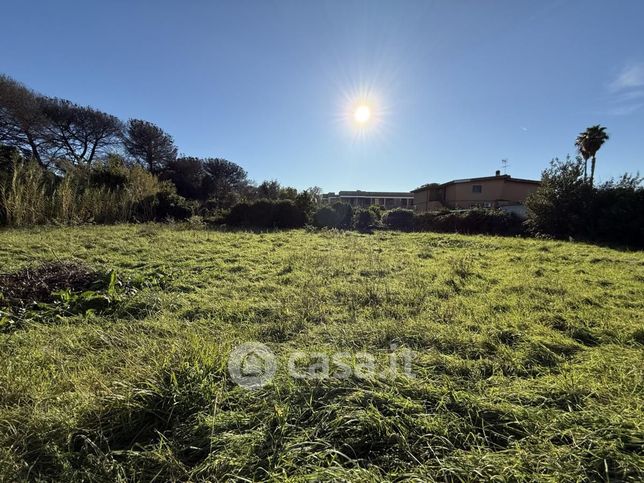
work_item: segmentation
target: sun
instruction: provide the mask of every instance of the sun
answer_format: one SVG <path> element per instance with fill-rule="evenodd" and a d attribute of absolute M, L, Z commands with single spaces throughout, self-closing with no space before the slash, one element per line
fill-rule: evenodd
<path fill-rule="evenodd" d="M 342 126 L 343 131 L 356 141 L 362 142 L 368 139 L 377 139 L 382 137 L 384 129 L 388 126 L 387 122 L 390 111 L 379 91 L 368 85 L 362 87 L 354 85 L 350 88 L 345 89 L 340 92 L 342 102 L 339 106 L 335 118 Z"/>
<path fill-rule="evenodd" d="M 353 116 L 355 121 L 359 124 L 366 124 L 371 118 L 371 110 L 369 106 L 365 104 L 359 104 L 355 109 Z"/>

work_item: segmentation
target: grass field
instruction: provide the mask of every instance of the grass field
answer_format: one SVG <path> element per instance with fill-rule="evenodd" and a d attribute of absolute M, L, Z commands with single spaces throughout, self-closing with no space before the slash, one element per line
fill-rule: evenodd
<path fill-rule="evenodd" d="M 104 314 L 43 316 L 0 334 L 0 480 L 116 481 L 337 479 L 368 481 L 393 479 L 534 481 L 637 480 L 644 479 L 644 254 L 573 243 L 492 237 L 379 232 L 372 235 L 332 232 L 225 233 L 158 225 L 15 230 L 0 232 L 0 272 L 11 272 L 40 261 L 77 259 L 101 270 L 115 270 L 122 281 L 139 280 Z M 372 353 L 378 361 L 403 348 L 413 350 L 412 376 L 293 379 L 285 370 L 292 351 Z M 254 391 L 232 382 L 227 367 L 229 352 L 248 340 L 266 343 L 279 359 L 274 381 Z"/>

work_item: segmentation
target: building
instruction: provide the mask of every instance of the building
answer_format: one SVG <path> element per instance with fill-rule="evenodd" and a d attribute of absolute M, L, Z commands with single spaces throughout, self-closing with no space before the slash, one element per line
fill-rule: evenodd
<path fill-rule="evenodd" d="M 500 208 L 522 215 L 525 211 L 523 204 L 527 196 L 535 191 L 539 185 L 539 181 L 513 178 L 509 175 L 501 175 L 498 170 L 495 176 L 456 180 L 451 181 L 441 184 L 434 183 L 425 185 L 413 190 L 415 210 L 419 212 L 432 211 L 443 209 Z"/>
<path fill-rule="evenodd" d="M 323 195 L 323 201 L 330 204 L 337 202 L 342 202 L 347 203 L 354 207 L 368 207 L 374 205 L 379 205 L 386 209 L 399 208 L 406 208 L 413 209 L 415 194 L 408 192 L 376 192 L 356 190 L 357 191 L 340 191 L 337 195 L 334 193 L 328 193 Z"/>

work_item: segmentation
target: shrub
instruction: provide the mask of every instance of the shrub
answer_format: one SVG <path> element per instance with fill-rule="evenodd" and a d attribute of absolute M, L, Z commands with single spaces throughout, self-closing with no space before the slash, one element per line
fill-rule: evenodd
<path fill-rule="evenodd" d="M 104 162 L 92 167 L 81 165 L 75 166 L 63 160 L 58 163 L 58 172 L 64 172 L 64 176 L 59 176 L 31 161 L 15 158 L 9 168 L 0 174 L 0 222 L 12 226 L 23 226 L 53 222 L 69 224 L 90 222 L 111 223 L 154 219 L 158 202 L 156 194 L 166 189 L 176 197 L 168 205 L 173 206 L 180 202 L 170 185 L 161 183 L 155 176 L 138 166 L 128 168 L 121 159 L 113 156 Z"/>
<path fill-rule="evenodd" d="M 53 189 L 54 181 L 35 161 L 24 161 L 20 158 L 15 156 L 0 178 L 0 222 L 5 225 L 14 226 L 21 226 L 44 223 L 47 221 L 47 214 L 50 208 L 48 198 Z"/>
<path fill-rule="evenodd" d="M 290 200 L 280 200 L 274 204 L 274 218 L 273 216 L 274 225 L 279 228 L 293 228 L 302 227 L 306 224 L 307 218 L 305 212 L 292 201 Z"/>
<path fill-rule="evenodd" d="M 414 213 L 412 210 L 404 209 L 392 209 L 384 214 L 382 221 L 387 228 L 394 230 L 409 231 L 414 228 Z"/>
<path fill-rule="evenodd" d="M 226 218 L 226 223 L 231 226 L 239 226 L 259 228 L 293 228 L 305 226 L 306 220 L 306 215 L 293 201 L 289 200 L 269 201 L 271 200 L 260 200 L 253 203 L 239 203 L 232 207 Z"/>
<path fill-rule="evenodd" d="M 353 210 L 350 204 L 339 202 L 337 202 L 330 206 L 323 206 L 314 214 L 314 224 L 319 227 L 336 228 L 346 229 L 352 227 Z"/>
<path fill-rule="evenodd" d="M 376 222 L 376 217 L 374 213 L 371 209 L 359 209 L 354 212 L 353 219 L 353 227 L 358 230 L 366 230 L 372 227 Z"/>
<path fill-rule="evenodd" d="M 353 216 L 353 209 L 351 205 L 347 203 L 339 202 L 335 202 L 332 207 L 336 214 L 336 227 L 345 229 L 351 227 Z"/>
<path fill-rule="evenodd" d="M 619 243 L 634 246 L 644 246 L 644 189 L 639 185 L 640 179 L 636 177 L 625 176 L 617 183 L 611 181 L 600 186 L 594 193 L 592 216 L 589 225 L 592 230 L 590 238 L 598 241 Z"/>
<path fill-rule="evenodd" d="M 243 224 L 247 226 L 259 228 L 269 228 L 273 227 L 273 218 L 274 204 L 271 200 L 262 199 L 250 204 L 246 219 Z"/>
<path fill-rule="evenodd" d="M 367 209 L 373 213 L 376 221 L 381 221 L 384 210 L 383 206 L 377 205 L 372 205 Z"/>
<path fill-rule="evenodd" d="M 642 179 L 637 176 L 625 175 L 618 181 L 610 181 L 594 188 L 583 178 L 583 161 L 579 158 L 572 160 L 568 158 L 563 162 L 553 160 L 549 169 L 544 171 L 540 188 L 527 199 L 528 215 L 527 225 L 530 232 L 535 235 L 546 235 L 558 238 L 572 237 L 578 239 L 636 246 L 644 246 L 644 190 L 641 185 Z"/>
<path fill-rule="evenodd" d="M 588 216 L 591 210 L 592 188 L 583 178 L 583 162 L 580 157 L 573 160 L 568 158 L 563 163 L 556 159 L 552 161 L 549 169 L 545 170 L 542 174 L 541 184 L 537 191 L 529 196 L 526 201 L 528 212 L 527 226 L 534 235 L 547 235 L 559 238 L 565 238 L 569 236 L 579 236 L 587 231 Z"/>
<path fill-rule="evenodd" d="M 181 220 L 185 220 L 193 216 L 196 207 L 195 203 L 190 201 L 179 195 L 173 189 L 164 189 L 156 194 L 153 198 L 152 208 L 153 212 L 152 218 L 158 221 L 163 221 L 168 219 Z"/>
<path fill-rule="evenodd" d="M 323 206 L 316 211 L 313 218 L 314 224 L 319 227 L 335 227 L 337 223 L 337 216 L 335 210 L 329 206 Z"/>
<path fill-rule="evenodd" d="M 105 162 L 92 169 L 89 175 L 89 180 L 91 185 L 99 187 L 103 187 L 111 189 L 119 189 L 125 187 L 128 183 L 130 172 L 121 157 L 116 156 L 110 156 Z"/>
<path fill-rule="evenodd" d="M 517 235 L 523 232 L 523 222 L 517 215 L 500 210 L 475 209 L 466 211 L 454 212 L 445 211 L 441 212 L 432 212 L 419 214 L 414 217 L 414 229 L 418 231 L 454 232 L 473 234 Z"/>
<path fill-rule="evenodd" d="M 306 190 L 297 194 L 295 198 L 295 204 L 301 211 L 305 213 L 307 220 L 311 220 L 314 214 L 317 202 L 313 194 L 310 190 Z"/>

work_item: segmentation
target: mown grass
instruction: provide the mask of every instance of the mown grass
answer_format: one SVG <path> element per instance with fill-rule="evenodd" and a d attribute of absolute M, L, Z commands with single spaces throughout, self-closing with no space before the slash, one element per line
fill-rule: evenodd
<path fill-rule="evenodd" d="M 79 315 L 29 323 L 0 336 L 0 480 L 118 481 L 221 480 L 295 480 L 326 479 L 370 481 L 398 479 L 535 481 L 638 480 L 644 479 L 644 318 L 644 255 L 581 244 L 493 237 L 379 232 L 372 235 L 332 232 L 225 233 L 156 225 L 11 230 L 0 233 L 0 272 L 10 272 L 41 261 L 74 259 L 101 270 L 115 269 L 120 276 L 153 280 L 107 315 Z M 414 350 L 413 377 L 294 380 L 282 370 L 292 350 L 367 352 L 385 356 L 392 346 Z M 227 372 L 227 356 L 239 342 L 263 341 L 277 354 L 282 366 L 272 383 L 253 392 L 235 385 Z"/>

